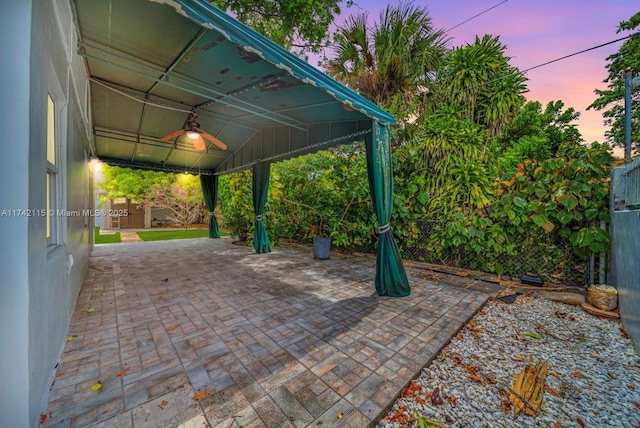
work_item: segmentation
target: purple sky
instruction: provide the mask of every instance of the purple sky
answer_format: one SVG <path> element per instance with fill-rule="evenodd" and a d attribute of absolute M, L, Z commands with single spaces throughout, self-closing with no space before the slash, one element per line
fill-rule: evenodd
<path fill-rule="evenodd" d="M 523 70 L 560 57 L 605 43 L 630 34 L 629 32 L 616 33 L 619 22 L 627 19 L 640 10 L 640 2 L 636 0 L 511 0 L 448 32 L 452 38 L 451 45 L 458 46 L 473 42 L 476 35 L 490 34 L 499 36 L 502 43 L 507 45 L 507 55 L 512 58 L 511 64 Z M 604 141 L 604 129 L 600 112 L 586 111 L 586 107 L 595 99 L 594 88 L 605 89 L 606 85 L 602 82 L 607 76 L 605 57 L 619 50 L 622 41 L 527 72 L 529 93 L 525 94 L 528 99 L 540 101 L 543 105 L 552 100 L 563 100 L 566 107 L 573 107 L 582 113 L 577 126 L 586 142 Z M 424 6 L 429 12 L 435 26 L 446 30 L 479 13 L 501 2 L 501 0 L 414 0 L 414 5 Z M 381 10 L 394 2 L 378 0 L 355 0 L 360 5 L 349 8 L 343 7 L 343 17 L 368 10 L 370 19 L 377 21 Z"/>

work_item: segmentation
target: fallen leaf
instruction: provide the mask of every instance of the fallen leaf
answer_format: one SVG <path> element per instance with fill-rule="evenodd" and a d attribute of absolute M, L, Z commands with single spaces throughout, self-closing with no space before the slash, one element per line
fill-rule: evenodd
<path fill-rule="evenodd" d="M 159 405 L 162 409 L 164 407 L 169 403 L 165 400 L 162 400 Z"/>
<path fill-rule="evenodd" d="M 130 368 L 126 368 L 121 370 L 116 373 L 116 377 L 120 377 L 124 375 L 129 369 Z"/>
<path fill-rule="evenodd" d="M 446 352 L 445 354 L 444 352 L 440 354 L 439 360 L 440 362 L 444 362 L 446 359 Z"/>
<path fill-rule="evenodd" d="M 545 384 L 544 388 L 546 389 L 544 390 L 557 397 L 561 396 L 560 395 L 560 394 L 548 385 Z"/>
<path fill-rule="evenodd" d="M 528 332 L 523 335 L 526 336 L 536 339 L 543 339 L 544 337 L 543 335 L 536 333 L 530 332 Z"/>
<path fill-rule="evenodd" d="M 638 409 L 640 409 L 640 403 L 638 403 L 636 402 L 635 404 Z"/>
<path fill-rule="evenodd" d="M 194 401 L 199 401 L 211 395 L 212 393 L 209 391 L 205 391 L 197 394 L 192 397 Z"/>
<path fill-rule="evenodd" d="M 43 414 L 41 414 L 40 417 L 39 423 L 42 424 L 46 421 L 47 417 L 47 415 Z"/>
<path fill-rule="evenodd" d="M 553 371 L 550 371 L 549 374 L 557 378 L 559 378 L 559 374 L 558 376 L 557 372 Z"/>
<path fill-rule="evenodd" d="M 102 385 L 100 381 L 97 382 L 97 383 L 91 386 L 91 390 L 94 391 L 100 390 L 102 387 Z"/>
<path fill-rule="evenodd" d="M 166 331 L 169 332 L 174 330 L 178 328 L 179 326 L 179 324 L 175 324 L 173 325 L 172 325 L 166 328 Z"/>
<path fill-rule="evenodd" d="M 452 394 L 449 400 L 452 406 L 456 406 L 457 402 L 457 400 L 455 396 L 453 395 Z"/>
<path fill-rule="evenodd" d="M 411 382 L 408 387 L 404 388 L 401 392 L 401 397 L 403 398 L 407 398 L 411 397 L 415 395 L 421 391 L 421 386 L 414 382 Z"/>
<path fill-rule="evenodd" d="M 470 379 L 480 383 L 483 383 L 483 379 L 476 374 L 475 373 L 471 373 L 469 377 Z"/>
<path fill-rule="evenodd" d="M 633 390 L 637 389 L 636 388 L 634 385 L 630 384 L 626 386 L 629 386 L 627 387 Z"/>
<path fill-rule="evenodd" d="M 443 398 L 439 396 L 440 391 L 438 387 L 435 387 L 433 391 L 429 394 L 430 398 L 431 404 L 436 405 L 442 405 L 443 403 Z"/>
<path fill-rule="evenodd" d="M 485 381 L 489 384 L 495 384 L 498 382 L 490 375 L 485 377 Z"/>
<path fill-rule="evenodd" d="M 561 424 L 560 426 L 559 422 L 556 421 L 554 424 L 554 428 L 561 428 Z"/>
<path fill-rule="evenodd" d="M 608 376 L 612 379 L 616 379 L 614 375 L 609 372 L 607 372 Z"/>
<path fill-rule="evenodd" d="M 481 370 L 480 367 L 472 365 L 469 365 L 465 367 L 465 371 L 469 372 L 471 374 L 476 374 Z"/>
<path fill-rule="evenodd" d="M 579 372 L 573 372 L 572 375 L 573 377 L 580 378 L 584 378 L 586 377 Z"/>
<path fill-rule="evenodd" d="M 91 307 L 90 306 L 87 310 L 86 308 L 86 312 L 91 313 L 95 311 L 95 308 Z"/>
<path fill-rule="evenodd" d="M 471 319 L 469 323 L 471 327 L 475 327 L 476 325 L 476 321 L 473 319 Z"/>
<path fill-rule="evenodd" d="M 69 336 L 65 338 L 65 342 L 69 342 L 71 341 L 73 337 L 71 336 Z"/>
<path fill-rule="evenodd" d="M 168 278 L 165 278 L 161 280 L 163 283 L 167 283 L 168 282 Z"/>
<path fill-rule="evenodd" d="M 576 420 L 579 425 L 583 428 L 585 427 L 585 425 L 581 418 L 579 417 L 577 417 Z"/>
<path fill-rule="evenodd" d="M 417 417 L 417 419 L 413 419 L 419 424 L 416 426 L 427 428 L 445 428 L 444 424 L 438 421 L 431 419 L 424 415 L 420 415 L 422 416 Z"/>
<path fill-rule="evenodd" d="M 580 337 L 576 339 L 578 340 L 576 341 L 578 341 L 582 343 L 585 343 L 589 341 L 586 338 Z"/>
<path fill-rule="evenodd" d="M 405 415 L 398 415 L 396 421 L 403 425 L 407 424 L 408 421 L 408 417 Z M 340 417 L 341 419 L 341 416 Z"/>
<path fill-rule="evenodd" d="M 477 312 L 477 315 L 486 315 L 486 312 L 482 310 L 481 310 Z"/>
<path fill-rule="evenodd" d="M 509 413 L 511 410 L 511 404 L 507 401 L 503 401 L 501 404 L 501 406 L 502 410 L 506 413 Z"/>
<path fill-rule="evenodd" d="M 426 401 L 421 397 L 419 396 L 415 398 L 415 400 L 418 404 L 423 405 L 427 404 L 426 403 Z"/>
<path fill-rule="evenodd" d="M 459 358 L 461 357 L 455 356 L 454 359 L 455 364 L 458 365 L 462 364 L 462 360 Z"/>
<path fill-rule="evenodd" d="M 337 419 L 341 419 L 343 418 L 343 414 L 340 412 L 338 412 L 336 416 L 337 416 Z"/>

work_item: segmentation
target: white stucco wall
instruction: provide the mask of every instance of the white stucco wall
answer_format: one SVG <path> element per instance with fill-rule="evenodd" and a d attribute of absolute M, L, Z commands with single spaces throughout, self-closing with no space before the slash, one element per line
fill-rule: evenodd
<path fill-rule="evenodd" d="M 0 210 L 28 207 L 29 126 L 29 92 L 30 40 L 32 1 L 0 2 L 0 49 L 1 57 L 9 60 L 0 61 L 0 74 L 4 82 L 0 86 L 0 126 L 4 137 L 0 147 Z M 0 216 L 0 339 L 1 345 L 0 357 L 0 426 L 17 427 L 30 425 L 29 408 L 28 327 L 28 239 L 28 217 Z"/>
<path fill-rule="evenodd" d="M 87 82 L 83 63 L 75 53 L 76 46 L 70 6 L 67 0 L 53 0 L 43 1 L 21 0 L 0 3 L 0 37 L 4 59 L 0 64 L 0 75 L 5 83 L 0 86 L 0 126 L 5 137 L 0 149 L 0 210 L 41 210 L 46 208 L 46 164 L 47 94 L 54 84 L 62 98 L 60 119 L 67 125 L 61 127 L 62 150 L 59 154 L 61 187 L 59 207 L 71 211 L 91 208 L 93 201 L 86 153 L 89 149 L 90 128 L 87 124 L 86 99 Z M 76 301 L 88 263 L 91 221 L 81 216 L 60 216 L 60 237 L 58 245 L 47 246 L 45 217 L 22 215 L 0 218 L 0 306 L 0 379 L 0 427 L 37 427 L 40 414 L 46 407 L 50 388 Z"/>

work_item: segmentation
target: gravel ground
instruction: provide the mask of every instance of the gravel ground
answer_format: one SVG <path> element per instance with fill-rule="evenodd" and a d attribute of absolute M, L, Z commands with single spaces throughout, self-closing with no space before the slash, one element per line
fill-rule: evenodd
<path fill-rule="evenodd" d="M 596 317 L 584 312 L 582 308 L 522 294 L 512 305 L 493 299 L 466 325 L 443 351 L 401 395 L 378 427 L 640 427 L 640 359 L 619 322 Z M 529 363 L 534 364 L 547 363 L 548 369 L 540 413 L 535 417 L 520 413 L 517 417 L 507 397 L 513 380 Z M 428 418 L 436 424 L 426 424 Z"/>

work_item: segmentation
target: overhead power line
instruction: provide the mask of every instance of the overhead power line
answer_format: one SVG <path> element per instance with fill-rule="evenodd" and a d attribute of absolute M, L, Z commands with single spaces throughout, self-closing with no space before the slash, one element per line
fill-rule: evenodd
<path fill-rule="evenodd" d="M 586 49 L 549 61 L 526 69 L 522 71 L 524 73 L 537 68 L 572 57 L 573 56 L 577 55 L 593 50 L 615 43 L 632 37 L 636 35 L 640 35 L 640 32 L 637 32 L 630 35 L 602 44 Z"/>
<path fill-rule="evenodd" d="M 454 92 L 452 95 L 462 92 L 477 89 L 488 85 L 494 82 L 502 80 L 519 74 L 523 74 L 535 69 L 560 61 L 577 55 L 609 45 L 620 41 L 628 39 L 635 36 L 640 36 L 640 32 L 637 32 L 624 37 L 623 37 L 598 45 L 551 60 L 528 68 L 523 70 L 519 70 L 515 73 L 511 73 L 501 77 L 493 79 L 473 87 L 467 88 Z"/>
<path fill-rule="evenodd" d="M 445 32 L 448 32 L 470 21 L 499 6 L 507 2 L 509 0 L 505 0 L 501 2 L 477 14 L 454 26 L 446 30 Z"/>

